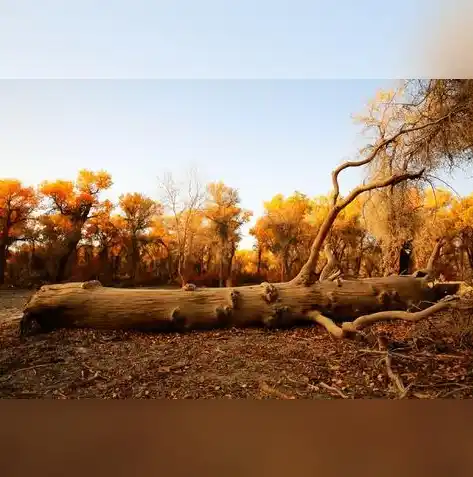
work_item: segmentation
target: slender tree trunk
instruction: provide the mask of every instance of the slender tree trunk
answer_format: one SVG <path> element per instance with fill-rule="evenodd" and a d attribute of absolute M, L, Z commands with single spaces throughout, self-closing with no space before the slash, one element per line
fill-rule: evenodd
<path fill-rule="evenodd" d="M 460 277 L 463 282 L 464 279 L 464 257 L 465 253 L 463 245 L 463 243 L 460 247 L 459 251 L 460 253 Z"/>
<path fill-rule="evenodd" d="M 180 282 L 181 287 L 182 286 L 186 285 L 186 279 L 184 270 L 185 268 L 185 258 L 183 254 L 179 254 L 178 261 L 177 271 Z"/>
<path fill-rule="evenodd" d="M 257 252 L 257 275 L 260 276 L 261 272 L 262 253 L 262 248 L 258 243 Z"/>
<path fill-rule="evenodd" d="M 0 243 L 0 285 L 4 285 L 5 281 L 6 266 L 7 254 L 8 248 L 4 240 L 1 240 Z"/>
<path fill-rule="evenodd" d="M 363 236 L 360 241 L 360 245 L 358 254 L 355 261 L 354 274 L 355 277 L 359 277 L 361 268 L 361 265 L 363 260 L 364 248 L 363 244 L 364 240 Z"/>
<path fill-rule="evenodd" d="M 134 235 L 131 239 L 131 273 L 130 273 L 132 281 L 134 281 L 136 277 L 138 265 L 139 263 L 139 250 L 138 241 L 137 239 Z"/>
<path fill-rule="evenodd" d="M 223 239 L 221 237 L 220 242 L 220 250 L 219 271 L 219 286 L 220 288 L 224 287 L 224 268 L 225 248 L 225 243 Z"/>
<path fill-rule="evenodd" d="M 68 242 L 66 250 L 64 254 L 60 257 L 57 271 L 55 281 L 58 282 L 62 282 L 66 277 L 67 268 L 69 261 L 71 257 L 75 251 L 79 240 L 74 240 Z"/>
<path fill-rule="evenodd" d="M 471 247 L 467 246 L 466 249 L 469 265 L 471 270 L 473 270 L 473 250 Z"/>
<path fill-rule="evenodd" d="M 97 275 L 98 276 L 102 275 L 105 276 L 107 281 L 113 278 L 113 272 L 111 273 L 111 267 L 109 255 L 109 247 L 106 245 L 101 247 L 98 257 L 99 269 Z M 113 263 L 112 266 L 113 268 Z"/>
<path fill-rule="evenodd" d="M 230 251 L 229 256 L 227 261 L 227 265 L 226 282 L 228 283 L 230 279 L 231 282 L 232 275 L 232 271 L 233 261 L 236 249 L 236 245 L 233 241 L 230 246 Z"/>

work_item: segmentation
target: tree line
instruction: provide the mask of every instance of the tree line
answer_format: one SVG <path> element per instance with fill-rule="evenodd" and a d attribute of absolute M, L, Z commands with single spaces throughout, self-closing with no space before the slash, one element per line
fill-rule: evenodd
<path fill-rule="evenodd" d="M 204 189 L 187 187 L 186 198 L 170 176 L 166 179 L 162 201 L 156 201 L 138 192 L 120 195 L 117 205 L 99 195 L 113 184 L 109 173 L 81 170 L 75 182 L 59 180 L 43 183 L 36 188 L 24 186 L 18 179 L 0 179 L 0 217 L 2 228 L 0 243 L 1 277 L 9 283 L 21 285 L 48 282 L 97 279 L 105 283 L 193 283 L 210 286 L 223 286 L 228 283 L 249 283 L 263 280 L 284 281 L 294 277 L 308 258 L 311 244 L 330 206 L 330 195 L 312 198 L 298 192 L 286 197 L 278 194 L 264 204 L 264 212 L 249 232 L 256 239 L 253 250 L 238 249 L 242 227 L 252 218 L 252 212 L 242 208 L 237 190 L 221 182 L 211 183 Z M 378 191 L 354 201 L 340 213 L 327 239 L 345 276 L 366 277 L 408 273 L 425 263 L 436 241 L 441 237 L 447 240 L 437 264 L 438 271 L 448 279 L 469 279 L 473 269 L 473 195 L 459 197 L 447 189 L 404 184 L 389 193 Z M 327 258 L 321 256 L 317 269 L 321 270 Z"/>

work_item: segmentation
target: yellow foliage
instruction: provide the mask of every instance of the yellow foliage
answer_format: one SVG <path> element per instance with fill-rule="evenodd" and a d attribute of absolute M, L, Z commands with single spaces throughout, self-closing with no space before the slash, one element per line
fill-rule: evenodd
<path fill-rule="evenodd" d="M 52 201 L 53 206 L 56 211 L 64 215 L 74 216 L 78 216 L 86 210 L 90 211 L 91 208 L 99 205 L 99 193 L 104 190 L 110 187 L 112 183 L 110 175 L 104 171 L 95 172 L 87 170 L 80 170 L 76 182 L 61 180 L 57 180 L 52 182 L 46 181 L 41 184 L 39 189 L 41 194 Z"/>
<path fill-rule="evenodd" d="M 13 239 L 19 236 L 23 231 L 28 220 L 38 204 L 38 198 L 32 187 L 24 187 L 21 182 L 15 179 L 2 179 L 0 182 L 0 240 L 8 239 Z"/>
<path fill-rule="evenodd" d="M 209 231 L 214 233 L 219 241 L 226 243 L 230 241 L 237 241 L 239 237 L 239 232 L 242 226 L 248 222 L 252 216 L 252 212 L 242 209 L 239 204 L 240 200 L 237 190 L 227 186 L 222 181 L 214 183 L 210 183 L 207 187 L 207 191 L 209 195 L 209 199 L 207 200 L 203 214 L 210 223 L 210 227 Z"/>

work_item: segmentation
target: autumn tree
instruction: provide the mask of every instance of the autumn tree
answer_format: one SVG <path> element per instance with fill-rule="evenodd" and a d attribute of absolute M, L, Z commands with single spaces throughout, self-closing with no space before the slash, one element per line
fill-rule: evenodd
<path fill-rule="evenodd" d="M 181 285 L 184 286 L 187 281 L 187 266 L 189 257 L 192 251 L 192 247 L 195 236 L 196 223 L 202 221 L 202 208 L 205 197 L 204 191 L 195 171 L 190 171 L 186 183 L 181 183 L 177 182 L 170 173 L 166 173 L 159 182 L 162 193 L 162 202 L 166 213 L 169 214 L 172 225 L 172 231 L 175 241 L 175 251 L 177 255 L 177 272 Z"/>
<path fill-rule="evenodd" d="M 7 254 L 10 246 L 16 241 L 21 239 L 32 215 L 38 205 L 38 198 L 33 188 L 24 186 L 20 181 L 13 179 L 0 179 L 0 286 L 4 283 L 5 277 Z"/>
<path fill-rule="evenodd" d="M 107 281 L 115 278 L 119 270 L 120 262 L 119 258 L 126 238 L 125 225 L 124 217 L 112 213 L 114 208 L 112 203 L 106 202 L 100 210 L 86 222 L 83 235 L 86 241 L 96 248 L 97 252 L 100 270 L 100 275 Z"/>
<path fill-rule="evenodd" d="M 399 185 L 385 189 L 373 191 L 368 197 L 364 206 L 364 217 L 368 232 L 374 236 L 377 240 L 382 252 L 381 272 L 386 276 L 400 273 L 400 259 L 404 249 L 411 244 L 421 228 L 423 223 L 421 211 L 422 207 L 422 188 L 404 184 Z"/>
<path fill-rule="evenodd" d="M 62 180 L 51 182 L 46 181 L 40 185 L 40 193 L 47 199 L 49 208 L 46 214 L 47 220 L 57 228 L 61 228 L 62 232 L 59 236 L 61 240 L 59 244 L 61 248 L 56 274 L 55 281 L 59 282 L 64 280 L 68 262 L 81 239 L 84 225 L 90 217 L 98 213 L 101 207 L 109 207 L 100 200 L 100 193 L 109 188 L 112 184 L 110 175 L 104 171 L 95 172 L 81 169 L 75 182 Z"/>
<path fill-rule="evenodd" d="M 162 212 L 160 204 L 140 193 L 128 193 L 120 196 L 119 201 L 119 206 L 124 215 L 124 220 L 126 231 L 130 244 L 131 272 L 131 279 L 134 281 L 140 256 L 140 248 L 144 238 L 144 234 L 151 226 L 156 215 Z"/>
<path fill-rule="evenodd" d="M 143 245 L 144 249 L 144 255 L 150 268 L 152 268 L 155 274 L 162 275 L 166 274 L 169 281 L 173 275 L 173 249 L 175 244 L 173 240 L 174 239 L 170 231 L 170 223 L 173 222 L 171 218 L 160 215 L 154 216 L 151 220 L 150 227 L 145 241 Z M 161 263 L 164 262 L 164 268 Z M 161 271 L 162 267 L 165 271 Z"/>
<path fill-rule="evenodd" d="M 226 262 L 227 266 L 226 275 L 228 279 L 231 273 L 232 263 L 240 237 L 240 233 L 241 227 L 249 221 L 252 213 L 243 209 L 239 206 L 240 198 L 237 190 L 227 186 L 222 182 L 212 183 L 207 186 L 208 198 L 205 205 L 204 214 L 206 218 L 210 221 L 212 231 L 215 233 L 218 241 L 220 258 L 219 263 L 219 285 L 221 288 L 224 284 L 225 274 L 224 268 Z"/>
<path fill-rule="evenodd" d="M 279 258 L 280 262 L 280 276 L 282 281 L 288 278 L 293 263 L 297 258 L 297 247 L 300 243 L 309 233 L 308 225 L 306 221 L 306 217 L 311 207 L 309 198 L 303 194 L 297 192 L 286 198 L 281 194 L 274 196 L 272 200 L 264 203 L 265 211 L 264 215 L 258 219 L 255 225 L 250 232 L 254 236 L 263 249 L 269 250 Z"/>
<path fill-rule="evenodd" d="M 388 91 L 380 90 L 369 104 L 365 113 L 356 118 L 364 127 L 364 132 L 376 138 L 377 144 L 384 146 L 378 149 L 376 144 L 362 150 L 361 155 L 374 148 L 375 156 L 368 155 L 368 161 L 362 159 L 358 164 L 368 166 L 368 180 L 375 181 L 411 170 L 421 170 L 424 183 L 410 184 L 403 182 L 372 192 L 371 211 L 371 226 L 375 225 L 375 233 L 380 237 L 383 254 L 383 268 L 385 274 L 398 273 L 400 253 L 412 242 L 419 224 L 420 196 L 435 171 L 447 167 L 452 167 L 471 162 L 472 129 L 469 121 L 473 116 L 473 83 L 469 80 L 409 80 L 402 83 L 399 88 Z"/>
<path fill-rule="evenodd" d="M 368 234 L 364 217 L 364 202 L 358 198 L 353 201 L 350 205 L 340 212 L 327 237 L 327 241 L 337 260 L 340 264 L 344 275 L 358 276 L 362 265 Z M 307 221 L 311 228 L 311 232 L 310 239 L 312 240 L 322 225 L 325 218 L 331 207 L 331 199 L 330 195 L 322 195 L 314 198 L 311 202 L 311 210 L 307 217 Z M 325 257 L 319 260 L 317 267 L 320 271 L 327 261 Z M 310 244 L 305 247 L 309 248 Z"/>

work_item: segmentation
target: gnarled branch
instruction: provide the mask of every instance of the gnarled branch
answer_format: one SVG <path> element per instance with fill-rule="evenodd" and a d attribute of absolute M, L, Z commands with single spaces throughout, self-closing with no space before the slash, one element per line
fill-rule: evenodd
<path fill-rule="evenodd" d="M 345 337 L 350 334 L 353 334 L 368 326 L 382 321 L 397 320 L 416 322 L 426 318 L 437 312 L 450 307 L 455 306 L 455 302 L 461 297 L 458 296 L 450 296 L 445 298 L 441 301 L 423 310 L 416 312 L 409 312 L 397 310 L 380 312 L 361 316 L 351 322 L 344 322 L 340 328 L 334 321 L 318 311 L 312 311 L 307 314 L 308 319 L 323 326 L 332 336 L 340 339 Z"/>
<path fill-rule="evenodd" d="M 369 183 L 355 188 L 350 193 L 345 199 L 332 206 L 327 216 L 321 226 L 315 239 L 312 244 L 309 257 L 297 276 L 290 283 L 309 285 L 322 247 L 325 240 L 339 213 L 351 203 L 361 194 L 367 191 L 378 189 L 398 184 L 405 181 L 419 179 L 424 174 L 424 169 L 417 172 L 411 173 L 395 174 L 387 178 Z"/>

